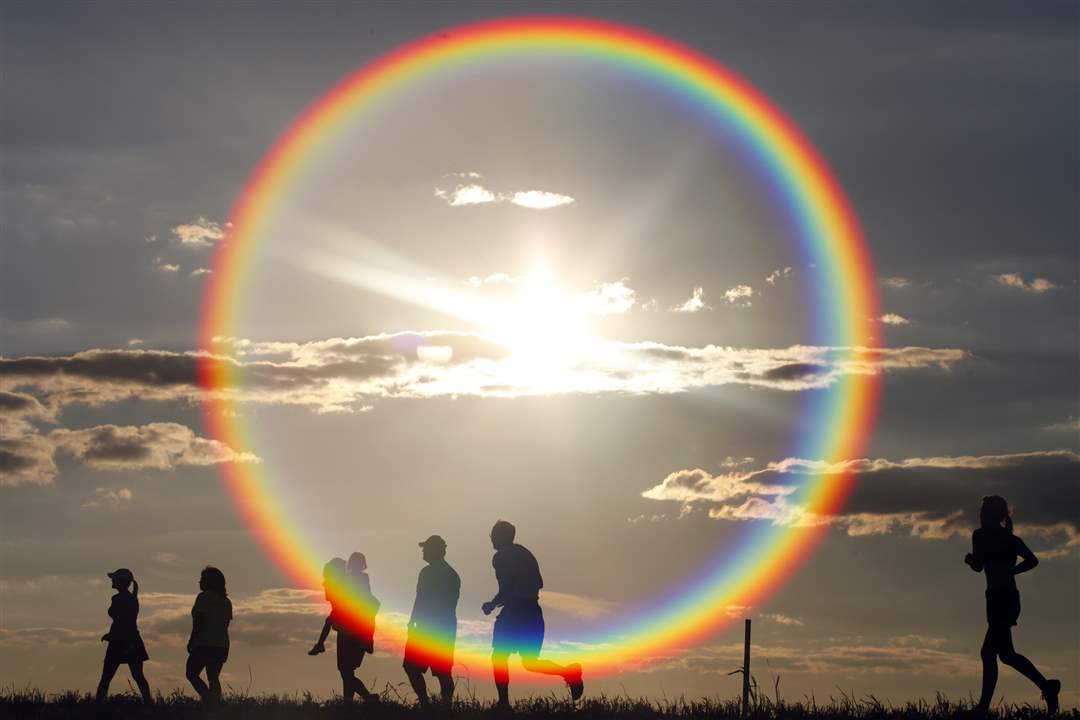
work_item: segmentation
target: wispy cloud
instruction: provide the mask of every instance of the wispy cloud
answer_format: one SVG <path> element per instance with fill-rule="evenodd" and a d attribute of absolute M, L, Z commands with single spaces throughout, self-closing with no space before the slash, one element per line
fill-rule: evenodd
<path fill-rule="evenodd" d="M 913 285 L 913 281 L 909 278 L 901 276 L 882 277 L 880 281 L 883 286 L 893 289 L 903 289 L 911 287 Z"/>
<path fill-rule="evenodd" d="M 22 333 L 34 335 L 39 334 L 47 334 L 66 330 L 71 327 L 71 322 L 59 317 L 50 317 L 16 320 L 0 317 L 0 331 L 14 333 Z"/>
<path fill-rule="evenodd" d="M 895 326 L 902 325 L 908 325 L 911 321 L 907 318 L 896 313 L 887 313 L 879 317 L 879 319 L 882 323 Z"/>
<path fill-rule="evenodd" d="M 793 270 L 791 266 L 787 266 L 775 270 L 765 278 L 765 282 L 770 285 L 775 285 L 778 280 L 788 278 L 792 275 Z"/>
<path fill-rule="evenodd" d="M 114 508 L 131 501 L 134 496 L 133 491 L 127 488 L 122 488 L 115 490 L 99 487 L 94 489 L 94 492 L 90 499 L 83 503 L 84 508 L 110 507 Z"/>
<path fill-rule="evenodd" d="M 190 272 L 190 276 L 195 277 L 203 276 L 208 275 L 212 273 L 212 269 L 205 267 L 199 267 L 194 269 Z"/>
<path fill-rule="evenodd" d="M 592 290 L 576 295 L 576 302 L 585 312 L 598 315 L 621 314 L 629 311 L 634 305 L 636 301 L 634 290 L 626 285 L 627 278 L 623 278 L 615 282 L 609 283 L 600 283 Z"/>
<path fill-rule="evenodd" d="M 489 189 L 478 182 L 482 177 L 478 172 L 452 173 L 446 177 L 459 179 L 458 183 L 452 187 L 435 187 L 433 196 L 443 200 L 453 207 L 458 207 L 496 203 L 507 203 L 531 209 L 546 210 L 575 203 L 575 198 L 565 194 L 537 189 L 521 190 L 502 192 Z"/>
<path fill-rule="evenodd" d="M 536 190 L 514 192 L 505 198 L 515 205 L 535 209 L 549 209 L 574 203 L 575 199 L 567 195 L 552 192 Z"/>
<path fill-rule="evenodd" d="M 184 246 L 192 248 L 203 248 L 208 247 L 223 239 L 228 226 L 201 216 L 193 221 L 177 225 L 171 228 L 172 235 Z"/>
<path fill-rule="evenodd" d="M 164 261 L 161 257 L 156 257 L 154 263 L 155 270 L 163 273 L 172 274 L 177 273 L 180 269 L 180 265 Z"/>
<path fill-rule="evenodd" d="M 1038 277 L 1029 282 L 1024 280 L 1022 276 L 1016 273 L 1003 273 L 992 277 L 996 283 L 1002 286 L 1017 289 L 1029 293 L 1040 294 L 1059 288 L 1056 284 L 1046 278 Z"/>
<path fill-rule="evenodd" d="M 541 592 L 541 600 L 545 607 L 570 616 L 587 619 L 595 619 L 611 613 L 618 605 L 614 602 L 586 596 L 548 590 L 544 588 Z"/>
<path fill-rule="evenodd" d="M 686 313 L 694 313 L 705 310 L 712 310 L 713 308 L 707 304 L 704 299 L 704 290 L 701 286 L 693 288 L 690 298 L 689 298 L 681 304 L 673 306 L 669 309 L 673 312 Z"/>
<path fill-rule="evenodd" d="M 752 303 L 750 299 L 754 293 L 752 287 L 747 285 L 737 285 L 725 291 L 724 296 L 725 300 L 730 304 L 739 307 L 750 307 Z"/>

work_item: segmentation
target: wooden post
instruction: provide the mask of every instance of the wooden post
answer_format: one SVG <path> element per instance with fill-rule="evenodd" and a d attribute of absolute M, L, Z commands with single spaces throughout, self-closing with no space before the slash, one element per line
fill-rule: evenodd
<path fill-rule="evenodd" d="M 751 634 L 751 619 L 747 618 L 745 622 L 744 649 L 743 678 L 742 703 L 742 719 L 744 720 L 748 717 L 749 707 L 750 681 L 750 656 Z"/>

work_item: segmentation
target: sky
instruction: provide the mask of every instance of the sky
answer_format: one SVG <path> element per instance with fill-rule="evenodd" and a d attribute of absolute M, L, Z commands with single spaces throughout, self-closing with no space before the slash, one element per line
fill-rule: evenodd
<path fill-rule="evenodd" d="M 788 488 L 825 459 L 797 456 L 804 409 L 853 372 L 815 344 L 809 296 L 820 271 L 793 242 L 775 201 L 733 142 L 656 82 L 565 58 L 543 63 L 511 58 L 463 71 L 437 72 L 396 90 L 341 132 L 281 202 L 252 262 L 235 335 L 214 349 L 248 368 L 233 407 L 249 441 L 241 448 L 214 437 L 204 420 L 193 354 L 215 250 L 228 239 L 230 207 L 260 159 L 291 121 L 341 77 L 403 43 L 462 23 L 505 15 L 568 12 L 642 27 L 706 53 L 756 86 L 804 132 L 832 168 L 859 218 L 876 272 L 882 326 L 881 405 L 863 457 L 843 458 L 857 484 L 805 563 L 759 606 L 716 608 L 732 621 L 697 644 L 648 657 L 610 677 L 586 678 L 587 692 L 729 697 L 739 692 L 742 617 L 753 618 L 755 678 L 790 700 L 851 693 L 895 700 L 978 693 L 984 583 L 962 564 L 982 495 L 1003 494 L 1013 506 L 1017 530 L 1043 562 L 1019 581 L 1025 604 L 1015 643 L 1049 676 L 1063 679 L 1065 704 L 1080 703 L 1080 393 L 1077 309 L 1080 86 L 1075 61 L 1080 10 L 1072 3 L 713 3 L 481 3 L 438 4 L 3 4 L 0 217 L 0 669 L 7 684 L 91 690 L 99 674 L 111 569 L 130 567 L 139 581 L 152 687 L 183 687 L 184 646 L 200 568 L 220 566 L 237 609 L 225 679 L 232 688 L 329 696 L 338 685 L 332 659 L 307 657 L 327 609 L 318 585 L 301 586 L 261 548 L 222 482 L 222 469 L 240 464 L 260 472 L 305 540 L 327 558 L 363 550 L 386 626 L 407 615 L 421 562 L 417 541 L 438 532 L 462 578 L 461 641 L 484 645 L 492 629 L 479 606 L 495 593 L 488 531 L 497 518 L 512 520 L 544 571 L 548 648 L 572 653 L 575 641 L 684 589 L 709 562 L 737 551 L 739 534 L 808 520 Z M 398 651 L 382 643 L 360 675 L 405 694 Z M 998 695 L 1035 703 L 1039 692 L 1005 669 Z M 486 666 L 455 669 L 481 698 L 494 694 Z M 514 692 L 550 692 L 558 683 L 539 682 Z"/>

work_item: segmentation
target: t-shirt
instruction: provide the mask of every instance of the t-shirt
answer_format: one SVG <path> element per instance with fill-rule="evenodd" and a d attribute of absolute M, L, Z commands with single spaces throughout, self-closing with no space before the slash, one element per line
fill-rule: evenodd
<path fill-rule="evenodd" d="M 127 642 L 138 636 L 137 619 L 139 612 L 139 601 L 133 594 L 125 592 L 118 592 L 112 597 L 108 613 L 112 621 L 109 633 L 111 642 L 123 643 Z"/>
<path fill-rule="evenodd" d="M 460 578 L 454 569 L 444 560 L 439 560 L 426 565 L 419 573 L 412 619 L 418 626 L 445 629 L 456 627 L 456 608 L 460 593 Z"/>
<path fill-rule="evenodd" d="M 538 600 L 539 591 L 543 586 L 543 582 L 536 559 L 529 550 L 516 543 L 496 551 L 492 561 L 499 587 L 495 602 L 508 605 L 518 602 L 534 602 Z"/>
<path fill-rule="evenodd" d="M 1029 555 L 1030 551 L 1019 537 L 1002 528 L 977 528 L 973 534 L 973 553 L 977 561 L 982 564 L 986 574 L 988 590 L 1002 590 L 1015 591 L 1016 587 L 1014 568 L 1018 557 Z"/>
<path fill-rule="evenodd" d="M 232 618 L 232 607 L 231 602 L 228 598 L 211 591 L 202 591 L 198 595 L 191 611 L 194 620 L 197 615 L 200 621 L 194 626 L 190 643 L 194 646 L 229 648 L 228 626 Z"/>

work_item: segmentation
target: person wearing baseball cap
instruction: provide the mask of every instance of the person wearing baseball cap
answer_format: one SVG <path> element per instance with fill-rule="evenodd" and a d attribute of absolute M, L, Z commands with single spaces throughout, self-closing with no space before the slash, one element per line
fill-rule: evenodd
<path fill-rule="evenodd" d="M 113 595 L 108 612 L 112 622 L 109 632 L 102 636 L 101 640 L 108 643 L 101 676 L 96 695 L 97 702 L 102 702 L 106 700 L 110 683 L 120 665 L 127 664 L 132 677 L 139 689 L 145 704 L 151 704 L 152 700 L 149 685 L 143 672 L 143 664 L 149 657 L 137 626 L 137 617 L 139 612 L 138 593 L 139 587 L 130 569 L 121 568 L 107 574 L 111 581 L 111 587 L 118 591 Z"/>
<path fill-rule="evenodd" d="M 408 638 L 405 649 L 403 667 L 422 707 L 430 705 L 423 673 L 429 669 L 440 682 L 441 703 L 446 706 L 451 705 L 454 688 L 452 671 L 457 622 L 456 609 L 460 593 L 460 577 L 445 559 L 447 545 L 441 536 L 433 535 L 419 543 L 423 560 L 428 564 L 419 572 L 415 601 L 408 625 Z"/>

